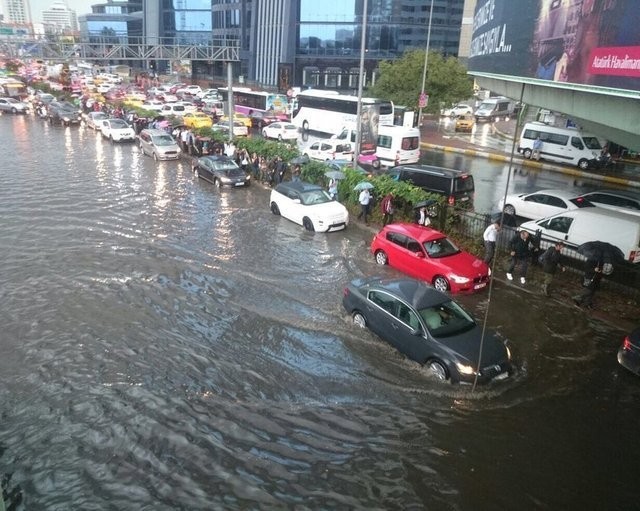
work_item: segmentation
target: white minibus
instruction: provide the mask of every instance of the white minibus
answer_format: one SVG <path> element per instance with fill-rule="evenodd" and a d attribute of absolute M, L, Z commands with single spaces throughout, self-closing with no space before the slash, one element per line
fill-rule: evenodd
<path fill-rule="evenodd" d="M 637 216 L 607 209 L 598 207 L 593 207 L 566 211 L 540 220 L 524 222 L 519 227 L 534 235 L 541 233 L 541 248 L 545 248 L 559 241 L 563 242 L 568 249 L 575 249 L 584 243 L 596 240 L 609 243 L 619 248 L 624 255 L 625 260 L 634 263 L 640 263 L 640 220 Z"/>
<path fill-rule="evenodd" d="M 542 143 L 540 151 L 540 158 L 550 161 L 576 165 L 581 169 L 586 170 L 600 154 L 602 149 L 599 139 L 595 135 L 583 132 L 576 128 L 567 128 L 552 126 L 539 122 L 529 122 L 524 125 L 519 141 L 518 150 L 526 158 L 531 158 L 534 142 L 539 136 Z"/>
<path fill-rule="evenodd" d="M 413 164 L 418 162 L 420 157 L 420 132 L 418 128 L 390 125 L 379 125 L 378 132 L 376 154 L 381 164 L 388 167 L 407 164 Z"/>

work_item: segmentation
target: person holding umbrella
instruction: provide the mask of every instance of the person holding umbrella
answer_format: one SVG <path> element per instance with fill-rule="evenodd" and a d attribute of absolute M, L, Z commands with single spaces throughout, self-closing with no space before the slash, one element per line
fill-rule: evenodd
<path fill-rule="evenodd" d="M 598 260 L 587 260 L 585 267 L 585 271 L 583 279 L 583 290 L 581 294 L 573 297 L 574 303 L 579 307 L 593 308 L 593 298 L 602 278 L 603 272 L 603 262 Z"/>
<path fill-rule="evenodd" d="M 371 196 L 369 188 L 363 188 L 360 192 L 358 200 L 361 208 L 360 212 L 357 218 L 360 219 L 364 216 L 364 221 L 368 226 L 368 221 L 369 205 L 371 200 Z"/>

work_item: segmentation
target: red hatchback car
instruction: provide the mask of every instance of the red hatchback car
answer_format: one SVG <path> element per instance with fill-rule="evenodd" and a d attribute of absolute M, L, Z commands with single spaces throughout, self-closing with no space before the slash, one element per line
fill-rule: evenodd
<path fill-rule="evenodd" d="M 381 265 L 387 264 L 404 273 L 432 284 L 439 291 L 449 291 L 453 293 L 474 292 L 487 287 L 489 281 L 490 269 L 482 260 L 460 249 L 442 233 L 436 230 L 414 224 L 399 223 L 386 225 L 373 239 L 371 249 L 377 263 Z"/>

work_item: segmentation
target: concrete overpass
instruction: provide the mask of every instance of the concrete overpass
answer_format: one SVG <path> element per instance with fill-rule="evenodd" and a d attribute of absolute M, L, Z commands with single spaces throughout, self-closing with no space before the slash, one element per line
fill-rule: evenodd
<path fill-rule="evenodd" d="M 632 150 L 640 152 L 640 93 L 630 90 L 610 89 L 528 78 L 471 72 L 481 87 L 516 100 L 521 100 L 525 104 L 562 113 L 569 117 L 585 130 Z"/>

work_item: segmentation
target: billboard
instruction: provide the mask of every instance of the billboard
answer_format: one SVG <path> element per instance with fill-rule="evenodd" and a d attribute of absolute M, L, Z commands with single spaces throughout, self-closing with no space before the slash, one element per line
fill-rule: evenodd
<path fill-rule="evenodd" d="M 473 21 L 473 32 L 469 62 L 469 71 L 516 76 L 588 85 L 640 91 L 640 0 L 478 0 Z"/>

